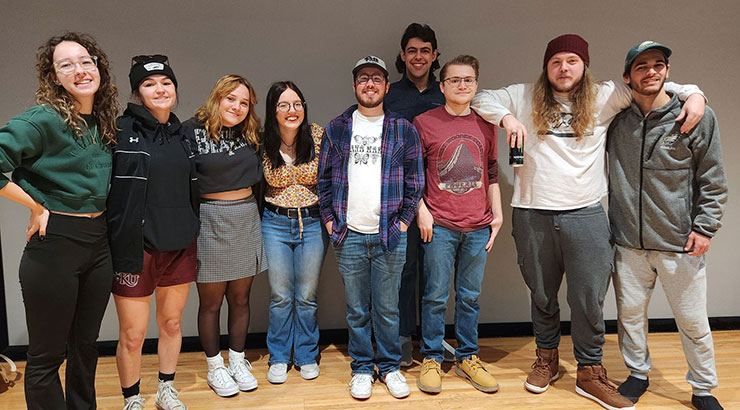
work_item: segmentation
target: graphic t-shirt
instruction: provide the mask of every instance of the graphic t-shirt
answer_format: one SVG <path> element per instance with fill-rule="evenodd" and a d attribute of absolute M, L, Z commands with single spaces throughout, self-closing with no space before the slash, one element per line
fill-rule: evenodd
<path fill-rule="evenodd" d="M 423 198 L 427 207 L 434 218 L 435 224 L 460 231 L 473 231 L 487 226 L 493 219 L 491 205 L 487 195 L 489 185 L 497 183 L 498 171 L 496 137 L 496 127 L 489 123 L 473 112 L 462 116 L 453 116 L 442 106 L 415 117 L 414 124 L 420 134 L 425 165 L 425 178 L 426 184 Z"/>
<path fill-rule="evenodd" d="M 348 172 L 348 183 L 347 222 L 348 228 L 359 233 L 370 234 L 379 232 L 380 207 L 381 199 L 381 140 L 383 125 L 384 115 L 376 117 L 366 117 L 357 110 L 353 112 L 351 145 Z"/>

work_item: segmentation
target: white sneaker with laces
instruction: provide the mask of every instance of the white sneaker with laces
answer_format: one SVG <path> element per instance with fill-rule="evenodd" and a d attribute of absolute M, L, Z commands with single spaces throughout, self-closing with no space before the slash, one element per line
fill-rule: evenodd
<path fill-rule="evenodd" d="M 351 396 L 356 399 L 366 399 L 370 397 L 372 393 L 372 386 L 374 382 L 373 374 L 354 374 L 349 384 Z"/>
<path fill-rule="evenodd" d="M 232 373 L 225 366 L 218 366 L 208 370 L 207 381 L 209 386 L 218 396 L 225 397 L 233 396 L 239 392 L 239 388 L 232 377 Z"/>
<path fill-rule="evenodd" d="M 380 378 L 386 385 L 390 394 L 394 397 L 399 399 L 407 397 L 410 393 L 410 391 L 406 380 L 399 370 L 398 370 L 387 373 L 384 377 Z"/>
<path fill-rule="evenodd" d="M 317 363 L 310 363 L 300 367 L 300 374 L 302 378 L 306 380 L 310 380 L 314 379 L 318 377 L 320 372 L 319 367 Z"/>
<path fill-rule="evenodd" d="M 287 379 L 287 371 L 288 363 L 275 363 L 270 365 L 268 370 L 267 377 L 268 381 L 273 384 L 279 384 L 284 383 Z"/>
<path fill-rule="evenodd" d="M 255 390 L 258 386 L 258 382 L 251 372 L 252 367 L 250 362 L 242 357 L 241 359 L 233 358 L 230 355 L 229 362 L 229 369 L 239 390 L 244 391 L 250 391 Z"/>
<path fill-rule="evenodd" d="M 145 399 L 139 395 L 141 394 L 137 394 L 124 399 L 125 404 L 122 410 L 144 410 Z"/>
<path fill-rule="evenodd" d="M 155 407 L 159 410 L 187 410 L 187 408 L 178 398 L 179 392 L 173 387 L 173 381 L 159 381 L 158 390 L 155 399 Z"/>

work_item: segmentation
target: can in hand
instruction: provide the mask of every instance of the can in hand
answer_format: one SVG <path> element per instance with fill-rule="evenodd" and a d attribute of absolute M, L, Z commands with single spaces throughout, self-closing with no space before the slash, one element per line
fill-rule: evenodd
<path fill-rule="evenodd" d="M 523 166 L 524 162 L 524 148 L 523 143 L 520 148 L 514 147 L 510 147 L 509 164 L 513 167 L 519 167 Z"/>

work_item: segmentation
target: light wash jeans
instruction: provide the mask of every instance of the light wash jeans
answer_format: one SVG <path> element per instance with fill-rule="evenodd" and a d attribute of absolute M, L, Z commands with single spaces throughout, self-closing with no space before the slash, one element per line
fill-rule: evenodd
<path fill-rule="evenodd" d="M 434 224 L 432 241 L 421 244 L 424 248 L 424 280 L 425 286 L 422 298 L 422 344 L 421 351 L 425 358 L 433 358 L 438 362 L 443 362 L 443 351 L 442 342 L 444 338 L 446 306 L 454 267 L 455 311 L 455 331 L 458 344 L 455 355 L 459 362 L 479 353 L 478 339 L 479 298 L 487 257 L 485 246 L 490 237 L 490 227 L 468 232 L 458 231 Z"/>
<path fill-rule="evenodd" d="M 349 336 L 348 351 L 353 360 L 351 364 L 352 374 L 373 374 L 376 365 L 381 376 L 400 369 L 401 348 L 399 338 L 399 319 L 398 302 L 400 283 L 405 257 L 407 234 L 402 231 L 396 248 L 388 252 L 384 251 L 378 234 L 362 234 L 349 230 L 347 236 L 341 245 L 335 248 L 339 271 L 343 278 L 347 308 L 347 320 Z M 371 338 L 374 333 L 378 352 L 374 352 Z"/>
<path fill-rule="evenodd" d="M 689 369 L 685 378 L 692 387 L 695 395 L 706 395 L 712 389 L 717 387 L 717 377 L 714 357 L 713 340 L 707 316 L 706 301 L 706 269 L 704 256 L 692 256 L 682 253 L 641 250 L 627 247 L 617 246 L 616 255 L 616 270 L 614 281 L 618 312 L 618 335 L 620 347 L 625 363 L 632 373 L 646 377 L 651 368 L 651 361 L 647 343 L 648 329 L 647 308 L 658 277 L 674 315 Z"/>
<path fill-rule="evenodd" d="M 292 350 L 294 363 L 298 366 L 315 363 L 318 352 L 319 329 L 317 322 L 317 287 L 328 243 L 328 236 L 319 218 L 307 217 L 302 218 L 304 229 L 301 237 L 299 230 L 299 220 L 289 218 L 266 209 L 263 212 L 262 226 L 263 240 L 269 263 L 268 275 L 271 291 L 271 298 L 269 308 L 269 323 L 267 335 L 267 344 L 270 354 L 269 363 L 290 363 Z"/>

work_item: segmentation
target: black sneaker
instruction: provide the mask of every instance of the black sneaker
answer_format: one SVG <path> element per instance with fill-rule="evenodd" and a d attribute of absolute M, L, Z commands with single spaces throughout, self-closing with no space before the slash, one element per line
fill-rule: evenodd
<path fill-rule="evenodd" d="M 691 401 L 693 406 L 698 410 L 723 410 L 723 408 L 720 404 L 717 399 L 712 396 L 702 396 L 692 395 L 692 399 Z"/>
<path fill-rule="evenodd" d="M 645 392 L 649 385 L 649 381 L 640 379 L 633 376 L 629 376 L 617 389 L 620 394 L 624 397 L 631 401 L 632 403 L 636 403 L 639 399 Z"/>

